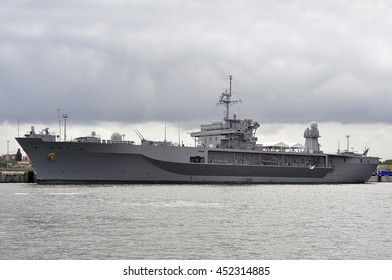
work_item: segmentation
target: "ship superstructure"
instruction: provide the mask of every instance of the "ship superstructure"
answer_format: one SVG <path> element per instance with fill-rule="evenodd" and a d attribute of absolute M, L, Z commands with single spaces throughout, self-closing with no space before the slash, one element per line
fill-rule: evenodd
<path fill-rule="evenodd" d="M 231 119 L 229 112 L 229 107 L 241 100 L 232 100 L 232 78 L 230 75 L 230 88 L 224 91 L 219 99 L 218 104 L 225 106 L 225 116 L 223 122 L 214 122 L 210 124 L 201 125 L 201 131 L 191 133 L 191 136 L 194 137 L 201 146 L 210 148 L 231 149 L 246 149 L 244 150 L 254 149 L 257 139 L 255 135 L 258 127 L 260 126 L 258 122 L 255 122 L 251 119 L 237 119 L 235 113 Z"/>
<path fill-rule="evenodd" d="M 229 108 L 241 100 L 232 100 L 232 79 L 230 75 L 230 87 L 221 94 L 218 104 L 225 106 L 224 121 L 201 125 L 200 131 L 190 133 L 196 142 L 196 147 L 185 147 L 165 141 L 151 141 L 146 139 L 137 131 L 142 143 L 137 145 L 132 141 L 124 141 L 119 133 L 113 134 L 110 140 L 103 140 L 93 132 L 90 136 L 77 138 L 72 141 L 56 141 L 57 137 L 49 133 L 48 129 L 36 134 L 34 128 L 24 137 L 16 138 L 35 166 L 37 174 L 37 181 L 41 183 L 362 183 L 368 181 L 379 162 L 379 157 L 371 157 L 366 154 L 326 154 L 320 150 L 318 125 L 313 121 L 304 133 L 305 145 L 297 144 L 291 147 L 283 143 L 272 146 L 257 144 L 256 130 L 260 127 L 259 123 L 250 119 L 239 119 L 234 113 L 231 118 Z"/>

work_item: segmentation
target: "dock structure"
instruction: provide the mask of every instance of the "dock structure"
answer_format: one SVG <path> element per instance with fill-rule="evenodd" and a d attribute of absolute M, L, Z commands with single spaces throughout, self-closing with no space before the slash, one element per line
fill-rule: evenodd
<path fill-rule="evenodd" d="M 386 175 L 373 175 L 369 180 L 369 182 L 392 182 L 392 176 Z"/>
<path fill-rule="evenodd" d="M 372 176 L 369 180 L 371 182 L 392 182 L 392 165 L 384 164 L 379 164 L 377 168 L 374 172 Z"/>
<path fill-rule="evenodd" d="M 0 183 L 35 183 L 36 181 L 36 175 L 34 171 L 0 171 Z"/>

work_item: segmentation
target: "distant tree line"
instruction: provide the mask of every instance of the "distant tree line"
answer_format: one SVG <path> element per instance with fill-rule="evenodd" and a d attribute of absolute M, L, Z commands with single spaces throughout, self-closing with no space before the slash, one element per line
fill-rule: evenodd
<path fill-rule="evenodd" d="M 392 165 L 392 159 L 389 159 L 384 161 L 380 164 L 388 165 Z"/>
<path fill-rule="evenodd" d="M 6 160 L 4 158 L 0 157 L 0 168 L 5 168 L 7 164 Z"/>

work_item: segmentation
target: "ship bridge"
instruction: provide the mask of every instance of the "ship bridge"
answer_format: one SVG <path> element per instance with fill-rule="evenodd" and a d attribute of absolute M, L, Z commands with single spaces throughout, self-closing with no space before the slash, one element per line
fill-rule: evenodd
<path fill-rule="evenodd" d="M 224 120 L 221 122 L 214 122 L 210 124 L 201 125 L 201 130 L 197 132 L 192 132 L 191 136 L 198 142 L 199 146 L 212 148 L 233 149 L 254 149 L 257 139 L 255 135 L 258 127 L 260 126 L 259 123 L 250 119 L 237 119 L 235 114 L 230 119 L 229 108 L 230 106 L 241 101 L 242 100 L 232 100 L 232 85 L 231 87 L 232 78 L 230 75 L 230 88 L 225 90 L 221 95 L 217 105 L 224 105 L 226 110 Z"/>

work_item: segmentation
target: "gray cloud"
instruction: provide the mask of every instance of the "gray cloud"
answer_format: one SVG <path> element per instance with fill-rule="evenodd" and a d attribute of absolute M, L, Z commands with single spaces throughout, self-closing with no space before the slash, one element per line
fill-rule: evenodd
<path fill-rule="evenodd" d="M 241 98 L 245 103 L 232 109 L 240 116 L 252 117 L 263 122 L 306 122 L 310 120 L 346 122 L 392 122 L 392 113 L 388 109 L 392 104 L 390 95 L 392 66 L 392 8 L 388 1 L 326 1 L 319 3 L 304 0 L 286 1 L 98 1 L 5 1 L 0 10 L 0 95 L 5 104 L 0 112 L 2 121 L 47 121 L 56 119 L 58 107 L 80 123 L 100 121 L 137 122 L 163 120 L 165 113 L 169 121 L 195 121 L 217 119 L 223 115 L 213 109 L 221 90 L 228 85 L 228 75 L 233 75 L 235 98 Z"/>

